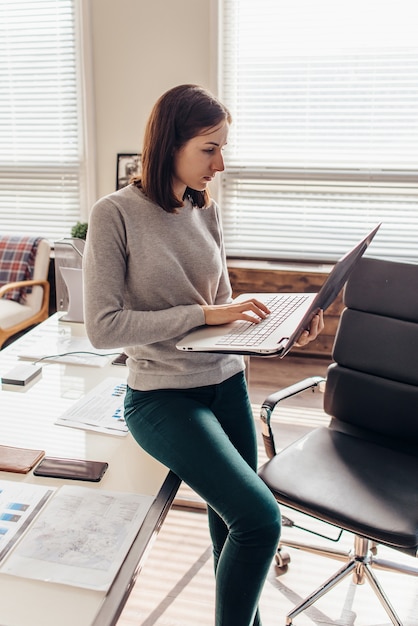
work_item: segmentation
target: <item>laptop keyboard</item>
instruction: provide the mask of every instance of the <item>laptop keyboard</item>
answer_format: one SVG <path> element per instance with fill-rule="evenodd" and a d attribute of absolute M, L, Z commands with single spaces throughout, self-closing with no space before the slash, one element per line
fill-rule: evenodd
<path fill-rule="evenodd" d="M 278 294 L 265 302 L 271 312 L 269 316 L 264 320 L 257 324 L 245 321 L 238 323 L 222 338 L 217 342 L 217 345 L 250 346 L 258 345 L 264 340 L 272 334 L 277 328 L 281 324 L 300 306 L 305 302 L 308 296 L 300 295 L 282 295 Z"/>

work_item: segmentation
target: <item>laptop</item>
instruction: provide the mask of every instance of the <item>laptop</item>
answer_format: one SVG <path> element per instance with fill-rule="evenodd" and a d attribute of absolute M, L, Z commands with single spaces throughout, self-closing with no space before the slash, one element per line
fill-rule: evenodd
<path fill-rule="evenodd" d="M 239 302 L 253 298 L 263 301 L 271 311 L 269 316 L 257 324 L 245 320 L 217 326 L 202 326 L 188 333 L 176 346 L 178 350 L 193 352 L 213 352 L 263 356 L 276 356 L 283 358 L 292 348 L 303 331 L 308 328 L 313 317 L 321 308 L 324 312 L 334 301 L 348 279 L 349 275 L 368 247 L 381 225 L 379 224 L 338 261 L 318 293 L 252 293 L 242 294 L 233 301 Z"/>

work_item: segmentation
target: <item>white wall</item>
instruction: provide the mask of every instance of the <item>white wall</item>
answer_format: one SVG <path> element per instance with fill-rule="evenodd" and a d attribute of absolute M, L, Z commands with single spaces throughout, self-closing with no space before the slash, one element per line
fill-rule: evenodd
<path fill-rule="evenodd" d="M 180 83 L 197 83 L 214 90 L 214 64 L 216 60 L 213 31 L 216 0 L 90 0 L 90 15 L 92 46 L 93 114 L 95 145 L 96 196 L 100 197 L 113 191 L 115 187 L 117 152 L 140 152 L 146 120 L 156 99 L 166 90 Z"/>

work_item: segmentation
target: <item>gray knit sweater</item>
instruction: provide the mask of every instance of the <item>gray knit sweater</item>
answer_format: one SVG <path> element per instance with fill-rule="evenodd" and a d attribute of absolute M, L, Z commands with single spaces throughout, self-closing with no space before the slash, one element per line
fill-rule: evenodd
<path fill-rule="evenodd" d="M 214 202 L 206 209 L 192 208 L 188 200 L 178 214 L 170 214 L 148 199 L 132 184 L 99 200 L 93 208 L 89 221 L 87 241 L 83 262 L 85 322 L 89 339 L 96 348 L 124 348 L 128 356 L 128 384 L 135 389 L 188 388 L 219 383 L 244 369 L 243 358 L 233 355 L 180 352 L 174 345 L 191 329 L 204 324 L 204 313 L 200 305 L 229 302 L 231 298 L 231 289 L 226 266 L 218 208 Z"/>

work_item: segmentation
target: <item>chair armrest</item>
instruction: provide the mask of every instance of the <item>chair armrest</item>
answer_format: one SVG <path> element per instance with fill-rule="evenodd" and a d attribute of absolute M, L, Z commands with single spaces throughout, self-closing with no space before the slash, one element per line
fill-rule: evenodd
<path fill-rule="evenodd" d="M 273 393 L 266 398 L 263 403 L 260 410 L 260 418 L 262 426 L 262 436 L 267 456 L 270 459 L 276 455 L 276 451 L 273 433 L 271 427 L 271 416 L 276 406 L 279 402 L 311 388 L 313 390 L 326 381 L 324 377 L 318 376 L 313 376 L 300 381 L 290 386 L 284 388 Z"/>
<path fill-rule="evenodd" d="M 17 289 L 22 289 L 27 287 L 40 286 L 45 289 L 49 287 L 49 282 L 46 280 L 39 280 L 31 279 L 33 280 L 21 281 L 17 281 L 9 283 L 0 287 L 0 297 L 2 297 L 9 291 Z"/>
<path fill-rule="evenodd" d="M 6 328 L 0 327 L 0 349 L 8 338 L 34 325 L 47 319 L 49 314 L 49 306 L 50 284 L 48 280 L 34 279 L 33 280 L 23 281 L 19 281 L 7 284 L 0 288 L 0 298 L 8 291 L 11 289 L 20 288 L 27 286 L 38 286 L 43 289 L 42 300 L 40 308 L 35 313 L 29 306 L 28 309 L 30 316 L 13 325 Z"/>

